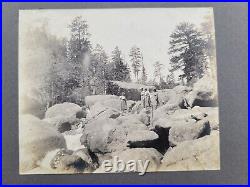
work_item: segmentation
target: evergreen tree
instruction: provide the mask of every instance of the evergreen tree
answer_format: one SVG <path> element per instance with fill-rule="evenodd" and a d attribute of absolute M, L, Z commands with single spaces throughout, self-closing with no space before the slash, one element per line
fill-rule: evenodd
<path fill-rule="evenodd" d="M 167 74 L 166 80 L 167 88 L 171 89 L 172 88 L 175 86 L 175 81 L 173 72 L 169 72 L 171 73 L 168 75 Z"/>
<path fill-rule="evenodd" d="M 147 80 L 147 77 L 146 70 L 143 64 L 142 65 L 142 75 L 141 79 L 143 84 L 145 84 Z"/>
<path fill-rule="evenodd" d="M 124 61 L 124 60 L 121 55 L 122 55 L 121 52 L 118 47 L 115 47 L 114 52 L 113 50 L 112 55 L 111 70 L 109 74 L 111 80 L 124 81 L 129 81 L 131 80 L 130 75 L 130 71 L 128 66 Z"/>
<path fill-rule="evenodd" d="M 157 79 L 159 79 L 159 81 L 162 80 L 162 71 L 161 73 L 163 66 L 163 64 L 162 64 L 158 61 L 154 63 L 154 77 L 155 81 Z"/>
<path fill-rule="evenodd" d="M 91 47 L 89 39 L 90 34 L 88 32 L 88 25 L 86 21 L 80 16 L 75 18 L 74 18 L 72 22 L 69 26 L 70 32 L 71 35 L 67 45 L 67 61 L 71 66 L 71 72 L 70 74 L 71 76 L 69 80 L 69 86 L 73 89 L 82 86 L 84 79 L 84 69 L 87 69 L 85 68 L 83 63 L 83 59 L 86 54 L 90 53 Z"/>
<path fill-rule="evenodd" d="M 130 60 L 132 63 L 133 74 L 134 74 L 136 80 L 138 81 L 139 72 L 141 71 L 140 69 L 142 65 L 142 54 L 140 50 L 141 49 L 135 46 L 131 48 L 129 56 L 130 56 Z"/>
<path fill-rule="evenodd" d="M 95 79 L 97 89 L 99 93 L 106 93 L 106 84 L 108 77 L 108 57 L 106 53 L 101 45 L 97 44 L 95 48 L 92 52 L 92 56 L 91 62 L 88 68 L 89 72 L 89 74 L 88 76 L 92 78 L 90 79 Z"/>
<path fill-rule="evenodd" d="M 189 85 L 192 81 L 202 77 L 206 68 L 206 62 L 207 62 L 205 53 L 206 45 L 207 47 L 206 42 L 202 37 L 202 33 L 197 30 L 193 24 L 185 23 L 180 23 L 176 28 L 176 29 L 170 36 L 171 39 L 170 42 L 169 54 L 172 55 L 170 60 L 171 62 L 172 70 L 170 71 L 182 70 L 184 74 L 180 76 L 187 78 L 186 79 Z"/>

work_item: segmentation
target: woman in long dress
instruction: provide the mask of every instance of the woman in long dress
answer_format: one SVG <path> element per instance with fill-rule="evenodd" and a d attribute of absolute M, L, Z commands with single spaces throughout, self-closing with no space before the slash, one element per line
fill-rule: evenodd
<path fill-rule="evenodd" d="M 121 111 L 124 113 L 127 109 L 127 101 L 125 95 L 125 94 L 123 91 L 122 94 L 120 97 L 121 107 Z"/>

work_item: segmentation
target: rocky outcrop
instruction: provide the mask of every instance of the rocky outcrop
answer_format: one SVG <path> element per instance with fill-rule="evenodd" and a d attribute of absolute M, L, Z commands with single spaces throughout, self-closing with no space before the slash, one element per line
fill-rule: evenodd
<path fill-rule="evenodd" d="M 39 168 L 48 170 L 49 171 L 52 173 L 82 173 L 82 172 L 90 170 L 90 166 L 88 162 L 85 160 L 81 158 L 82 157 L 74 153 L 74 152 L 70 150 L 64 149 L 57 149 L 47 153 L 43 160 L 40 162 L 39 167 Z"/>
<path fill-rule="evenodd" d="M 20 152 L 19 151 L 20 159 L 20 171 L 21 173 L 29 170 L 34 168 L 38 166 L 37 163 L 50 151 L 60 148 L 66 148 L 66 143 L 64 137 L 54 129 L 47 123 L 31 115 L 22 115 L 21 117 L 20 115 L 19 128 L 19 142 L 20 148 L 19 146 Z"/>
<path fill-rule="evenodd" d="M 88 170 L 92 170 L 91 171 L 95 170 L 98 166 L 98 158 L 95 154 L 91 152 L 86 148 L 81 148 L 83 149 L 79 149 L 75 151 L 74 151 L 73 155 L 77 155 L 78 156 L 87 163 L 88 163 Z"/>
<path fill-rule="evenodd" d="M 19 102 L 20 102 L 19 105 L 20 106 L 19 108 L 20 114 L 30 114 L 34 116 L 40 118 L 38 119 L 43 119 L 45 115 L 45 111 L 46 109 L 45 105 L 40 102 L 36 99 L 33 98 L 26 95 L 24 95 L 20 97 Z"/>
<path fill-rule="evenodd" d="M 142 148 L 153 147 L 157 146 L 154 144 L 156 144 L 159 137 L 155 132 L 147 130 L 140 130 L 138 131 L 131 131 L 128 133 L 127 140 L 128 147 L 135 148 L 141 147 Z"/>
<path fill-rule="evenodd" d="M 123 162 L 128 162 L 129 160 L 133 160 L 137 161 L 140 160 L 145 163 L 148 159 L 149 163 L 149 165 L 147 169 L 147 171 L 156 171 L 157 169 L 160 165 L 160 161 L 162 157 L 162 153 L 161 155 L 156 149 L 152 148 L 135 148 L 131 149 L 128 149 L 124 151 L 118 153 L 114 153 L 112 157 L 116 156 L 121 160 L 125 161 Z M 136 171 L 140 172 L 140 170 L 138 170 Z M 138 167 L 137 169 L 139 169 Z"/>
<path fill-rule="evenodd" d="M 108 118 L 114 119 L 118 118 L 121 114 L 122 113 L 118 110 L 114 108 L 109 107 L 99 103 L 98 103 L 94 104 L 94 105 L 90 107 L 90 111 L 87 116 L 87 119 L 93 120 L 100 119 L 110 119 Z"/>
<path fill-rule="evenodd" d="M 132 149 L 128 149 L 123 151 L 117 152 L 113 152 L 113 153 L 106 156 L 104 160 L 108 160 L 113 164 L 115 164 L 115 158 L 116 158 L 118 162 L 119 160 L 126 164 L 132 161 L 136 163 L 135 167 L 130 168 L 127 164 L 123 171 L 119 171 L 122 172 L 130 172 L 131 170 L 134 172 L 143 172 L 143 169 L 141 165 L 145 165 L 145 163 L 147 163 L 146 168 L 146 172 L 155 171 L 159 168 L 161 162 L 160 161 L 162 157 L 162 154 L 157 151 L 156 149 L 152 148 L 134 148 Z M 96 173 L 105 173 L 105 172 L 104 168 L 102 163 L 99 168 L 94 172 Z M 113 167 L 111 171 L 108 172 L 120 172 L 116 170 L 118 168 Z"/>
<path fill-rule="evenodd" d="M 109 104 L 106 106 L 115 108 L 117 103 L 119 102 L 119 97 L 115 95 L 93 95 L 89 96 L 86 96 L 85 99 L 86 106 L 90 107 L 97 103 L 102 104 Z"/>
<path fill-rule="evenodd" d="M 207 76 L 204 76 L 204 77 L 196 82 L 193 86 L 193 90 L 185 96 L 187 102 L 190 107 L 196 106 L 209 107 L 213 107 L 218 105 L 217 94 L 217 88 L 216 81 L 211 81 L 211 78 Z"/>
<path fill-rule="evenodd" d="M 209 135 L 211 130 L 209 122 L 210 121 L 202 120 L 195 123 L 182 125 L 173 126 L 169 131 L 169 142 L 171 146 L 175 146 L 179 144 L 184 141 L 197 139 L 206 135 Z"/>
<path fill-rule="evenodd" d="M 75 123 L 79 123 L 81 121 L 79 119 L 85 116 L 84 113 L 84 112 L 80 106 L 73 103 L 69 103 L 65 102 L 66 103 L 58 104 L 57 104 L 49 108 L 48 109 L 45 114 L 45 119 L 43 120 L 53 125 L 59 132 L 63 132 L 71 130 L 71 126 L 77 124 Z"/>
<path fill-rule="evenodd" d="M 118 125 L 118 121 L 113 119 L 108 119 L 104 120 L 102 119 L 98 119 L 86 125 L 83 134 L 81 138 L 81 143 L 94 153 L 106 153 L 116 151 L 116 150 L 120 150 L 126 148 L 126 133 L 122 127 Z"/>
<path fill-rule="evenodd" d="M 210 135 L 194 140 L 185 141 L 179 144 L 175 147 L 166 152 L 161 162 L 161 167 L 158 169 L 161 171 L 168 171 L 195 170 L 216 170 L 220 169 L 219 138 L 219 132 L 217 131 L 213 131 Z"/>

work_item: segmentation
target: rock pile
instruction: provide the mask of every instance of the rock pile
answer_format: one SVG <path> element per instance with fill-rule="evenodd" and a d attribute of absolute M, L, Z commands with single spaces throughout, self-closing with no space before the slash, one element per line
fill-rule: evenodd
<path fill-rule="evenodd" d="M 128 101 L 129 110 L 123 114 L 120 110 L 120 101 L 118 96 L 110 95 L 105 95 L 87 96 L 85 99 L 86 107 L 84 108 L 72 103 L 67 103 L 57 104 L 51 107 L 46 111 L 44 119 L 39 119 L 31 115 L 22 115 L 20 119 L 20 169 L 22 172 L 39 173 L 71 173 L 94 172 L 104 172 L 101 166 L 105 160 L 111 160 L 116 156 L 125 162 L 132 160 L 151 161 L 146 171 L 186 170 L 217 169 L 220 167 L 219 158 L 219 130 L 218 107 L 211 105 L 211 100 L 215 101 L 216 96 L 211 94 L 209 89 L 199 89 L 198 85 L 195 89 L 183 86 L 178 86 L 173 89 L 160 91 L 159 95 L 161 103 L 160 107 L 153 111 L 150 109 L 143 109 L 140 102 Z M 203 104 L 207 102 L 206 108 Z M 196 106 L 201 104 L 202 100 L 202 106 Z M 135 170 L 139 172 L 140 168 Z"/>

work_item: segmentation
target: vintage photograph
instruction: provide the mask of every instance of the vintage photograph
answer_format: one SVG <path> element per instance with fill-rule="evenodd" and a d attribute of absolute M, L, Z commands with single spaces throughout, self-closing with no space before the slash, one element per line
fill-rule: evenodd
<path fill-rule="evenodd" d="M 172 8 L 82 9 L 49 9 L 19 10 L 19 47 L 18 51 L 19 95 L 19 174 L 71 174 L 136 172 L 139 176 L 150 172 L 213 170 L 220 170 L 219 121 L 215 35 L 213 9 L 208 7 L 202 8 Z"/>

